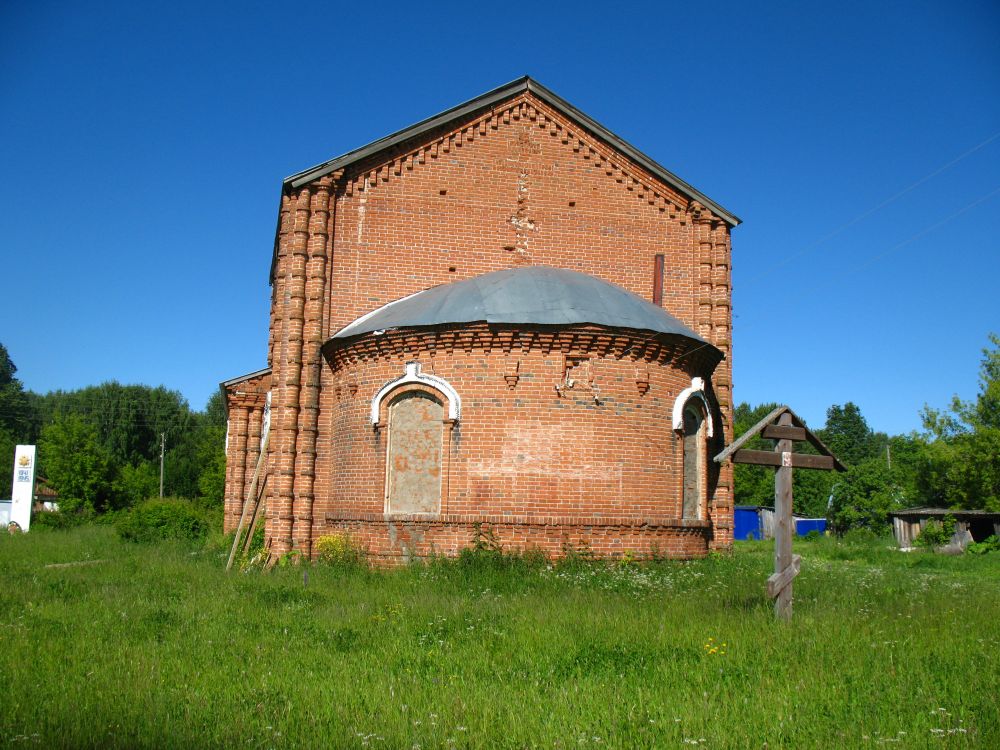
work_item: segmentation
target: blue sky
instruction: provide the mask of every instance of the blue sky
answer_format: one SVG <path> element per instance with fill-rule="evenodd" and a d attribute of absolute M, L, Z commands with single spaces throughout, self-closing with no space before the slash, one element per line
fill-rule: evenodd
<path fill-rule="evenodd" d="M 1000 8 L 995 1 L 810 3 L 515 4 L 66 3 L 8 0 L 0 6 L 0 241 L 5 276 L 0 335 L 30 390 L 71 389 L 111 379 L 169 386 L 201 409 L 219 381 L 265 366 L 268 272 L 281 179 L 528 73 L 744 219 L 734 233 L 735 397 L 742 402 L 785 401 L 813 425 L 822 425 L 828 405 L 854 400 L 875 428 L 895 433 L 918 428 L 920 407 L 975 395 L 980 351 L 1000 322 Z"/>

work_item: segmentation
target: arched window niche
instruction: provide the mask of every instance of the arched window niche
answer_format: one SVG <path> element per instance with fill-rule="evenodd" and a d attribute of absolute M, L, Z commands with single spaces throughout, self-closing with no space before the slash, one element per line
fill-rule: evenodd
<path fill-rule="evenodd" d="M 701 519 L 705 495 L 705 459 L 706 449 L 705 426 L 706 420 L 702 402 L 697 399 L 690 399 L 683 409 L 683 491 L 682 514 L 685 519 Z"/>
<path fill-rule="evenodd" d="M 386 449 L 387 472 L 385 512 L 392 514 L 436 514 L 441 512 L 442 478 L 444 435 L 444 404 L 434 394 L 423 389 L 406 389 L 389 399 L 387 412 L 388 434 Z"/>
<path fill-rule="evenodd" d="M 681 510 L 683 519 L 703 519 L 706 505 L 707 461 L 707 441 L 712 435 L 712 422 L 707 400 L 704 393 L 704 381 L 700 378 L 693 378 L 691 386 L 683 391 L 679 395 L 674 404 L 672 426 L 683 440 L 682 477 L 682 497 Z"/>
<path fill-rule="evenodd" d="M 458 394 L 445 379 L 422 373 L 419 363 L 411 362 L 406 365 L 404 375 L 384 385 L 372 400 L 371 421 L 376 429 L 386 428 L 385 454 L 386 464 L 384 513 L 389 514 L 440 514 L 447 494 L 448 463 L 450 443 L 450 430 L 458 421 L 461 403 Z"/>

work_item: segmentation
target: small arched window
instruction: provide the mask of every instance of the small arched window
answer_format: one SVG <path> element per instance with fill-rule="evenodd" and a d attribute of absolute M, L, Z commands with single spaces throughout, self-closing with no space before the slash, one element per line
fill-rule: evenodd
<path fill-rule="evenodd" d="M 683 507 L 682 511 L 684 519 L 698 519 L 702 517 L 705 493 L 706 453 L 706 417 L 702 399 L 690 398 L 684 406 L 682 431 L 683 439 Z"/>
<path fill-rule="evenodd" d="M 393 398 L 388 405 L 387 414 L 388 427 L 387 456 L 386 513 L 439 513 L 441 506 L 443 437 L 445 411 L 444 402 L 425 390 L 406 390 Z"/>

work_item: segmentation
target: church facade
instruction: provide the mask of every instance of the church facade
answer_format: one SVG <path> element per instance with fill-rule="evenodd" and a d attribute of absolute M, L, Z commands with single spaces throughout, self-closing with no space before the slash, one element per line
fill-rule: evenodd
<path fill-rule="evenodd" d="M 342 533 L 385 562 L 456 552 L 484 534 L 511 550 L 537 548 L 556 556 L 572 548 L 607 555 L 695 557 L 732 544 L 732 469 L 710 461 L 732 439 L 731 234 L 739 219 L 529 77 L 523 78 L 392 135 L 284 180 L 272 266 L 267 368 L 222 383 L 228 408 L 225 526 L 232 531 L 260 495 L 266 546 L 274 557 L 292 551 L 311 556 L 317 538 Z"/>

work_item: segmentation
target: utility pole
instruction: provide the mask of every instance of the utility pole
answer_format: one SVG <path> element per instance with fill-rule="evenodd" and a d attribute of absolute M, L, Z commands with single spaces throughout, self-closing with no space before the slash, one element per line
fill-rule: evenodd
<path fill-rule="evenodd" d="M 888 442 L 886 445 L 886 452 L 887 468 L 891 470 L 891 458 L 890 445 Z"/>
<path fill-rule="evenodd" d="M 165 432 L 161 432 L 161 441 L 160 464 L 160 473 L 159 496 L 162 500 L 164 493 L 164 465 L 165 443 Z"/>

